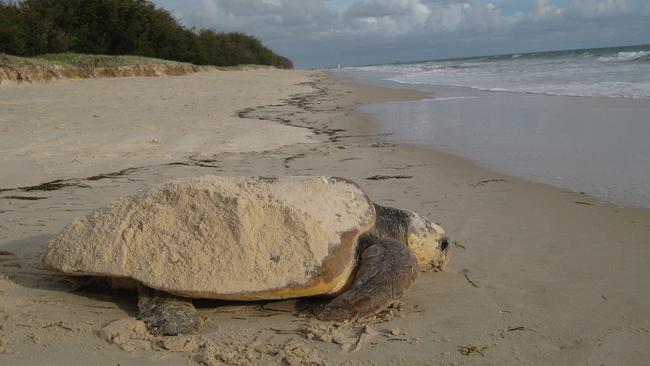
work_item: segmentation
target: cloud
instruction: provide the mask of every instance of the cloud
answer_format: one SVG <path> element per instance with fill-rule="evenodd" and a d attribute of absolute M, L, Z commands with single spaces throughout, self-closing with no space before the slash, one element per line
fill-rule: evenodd
<path fill-rule="evenodd" d="M 629 13 L 634 8 L 625 0 L 582 0 L 576 1 L 574 0 L 568 9 L 569 13 L 583 17 L 588 18 L 616 16 Z"/>
<path fill-rule="evenodd" d="M 650 6 L 646 0 L 348 0 L 153 0 L 158 4 L 169 9 L 185 23 L 191 26 L 212 28 L 221 31 L 239 31 L 252 34 L 303 66 L 337 63 L 370 63 L 418 58 L 471 55 L 480 50 L 487 53 L 518 52 L 534 46 L 559 49 L 583 44 L 586 48 L 611 42 L 625 44 L 632 42 L 650 42 Z"/>
<path fill-rule="evenodd" d="M 253 34 L 267 41 L 285 37 L 307 37 L 330 31 L 338 18 L 338 14 L 325 6 L 323 0 L 204 0 L 192 1 L 168 0 L 160 0 L 156 3 L 171 10 L 182 21 L 189 26 L 215 29 L 221 31 L 239 31 Z"/>
<path fill-rule="evenodd" d="M 418 0 L 404 0 L 400 1 L 390 0 L 378 0 L 374 1 L 356 1 L 352 3 L 342 15 L 344 24 L 348 26 L 348 31 L 357 32 L 361 32 L 366 31 L 374 33 L 399 34 L 410 32 L 415 27 L 420 27 L 425 26 L 431 13 L 431 9 Z"/>

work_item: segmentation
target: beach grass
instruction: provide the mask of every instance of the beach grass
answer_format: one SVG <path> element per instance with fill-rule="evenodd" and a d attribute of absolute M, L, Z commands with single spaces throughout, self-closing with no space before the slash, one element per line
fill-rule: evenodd
<path fill-rule="evenodd" d="M 24 66 L 69 66 L 83 68 L 112 68 L 124 66 L 147 65 L 174 65 L 185 64 L 180 62 L 137 56 L 107 55 L 96 55 L 72 53 L 60 53 L 56 54 L 46 54 L 35 57 L 21 57 L 4 54 L 0 54 L 0 67 L 5 66 L 13 67 Z"/>

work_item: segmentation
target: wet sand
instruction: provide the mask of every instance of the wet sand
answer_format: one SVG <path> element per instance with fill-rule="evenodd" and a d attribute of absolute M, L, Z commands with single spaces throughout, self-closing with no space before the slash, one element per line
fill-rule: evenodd
<path fill-rule="evenodd" d="M 422 101 L 387 103 L 365 106 L 360 109 L 377 116 L 381 131 L 392 133 L 390 142 L 415 144 L 466 157 L 488 169 L 516 176 L 531 181 L 550 184 L 559 187 L 592 195 L 606 201 L 630 207 L 650 208 L 650 149 L 647 141 L 650 134 L 650 99 L 640 99 L 552 96 L 546 95 L 480 91 L 467 88 L 436 86 L 418 86 L 432 94 Z M 394 124 L 399 119 L 404 120 L 403 124 Z"/>
<path fill-rule="evenodd" d="M 219 96 L 220 114 L 234 117 L 223 125 L 216 117 L 200 134 L 208 140 L 238 122 L 252 133 L 259 127 L 274 124 L 302 131 L 292 140 L 261 148 L 242 137 L 237 151 L 202 151 L 198 159 L 192 143 L 165 161 L 146 160 L 146 149 L 135 148 L 132 162 L 128 157 L 116 164 L 111 158 L 92 162 L 92 171 L 74 170 L 72 155 L 56 150 L 52 162 L 60 168 L 16 176 L 15 166 L 21 166 L 19 156 L 13 166 L 3 166 L 0 187 L 33 187 L 0 192 L 0 364 L 23 365 L 41 364 L 136 365 L 159 364 L 235 364 L 471 365 L 508 364 L 537 365 L 567 364 L 644 365 L 650 356 L 646 345 L 650 344 L 650 267 L 650 211 L 638 209 L 622 209 L 585 196 L 487 171 L 461 158 L 418 147 L 387 143 L 370 116 L 353 110 L 357 104 L 424 98 L 419 92 L 359 85 L 318 72 L 269 72 L 263 81 L 240 88 L 242 101 L 234 103 L 235 94 L 223 92 L 218 81 L 205 86 L 205 91 Z M 115 320 L 132 318 L 138 313 L 134 294 L 125 293 L 70 291 L 64 277 L 40 270 L 40 259 L 45 243 L 73 218 L 149 184 L 200 174 L 243 175 L 313 174 L 342 176 L 355 180 L 376 202 L 415 210 L 443 224 L 452 239 L 454 252 L 447 272 L 423 274 L 395 310 L 365 324 L 332 325 L 313 323 L 313 315 L 323 300 L 297 300 L 254 304 L 197 302 L 207 324 L 198 336 L 174 340 L 148 337 L 133 322 L 105 327 Z M 48 98 L 59 98 L 61 105 L 83 105 L 92 101 L 94 95 L 83 91 L 87 83 L 100 83 L 99 89 L 116 93 L 150 82 L 149 78 L 82 81 L 48 85 L 53 95 L 30 99 L 43 85 L 23 86 L 21 97 L 35 107 L 23 110 L 17 120 L 29 121 Z M 220 73 L 173 77 L 174 91 L 184 95 L 202 82 L 201 78 L 248 78 L 247 74 Z M 212 108 L 206 100 L 193 106 L 195 114 L 189 115 L 179 106 L 166 110 L 167 117 L 189 130 L 198 115 Z M 33 146 L 28 135 L 5 135 L 7 113 L 3 106 L 0 125 L 3 151 L 8 141 L 23 146 Z M 303 83 L 285 95 L 272 92 L 276 77 L 287 85 Z M 56 120 L 79 124 L 74 113 L 61 109 Z M 85 141 L 89 132 L 68 132 L 65 139 Z M 68 102 L 56 90 L 57 86 L 77 91 Z M 119 110 L 124 102 L 117 99 L 102 104 L 108 110 Z M 179 146 L 172 131 L 162 128 L 170 146 Z M 156 125 L 141 109 L 131 117 Z M 0 89 L 3 102 L 16 95 L 14 89 Z M 167 105 L 161 96 L 153 107 Z M 38 160 L 27 155 L 25 165 Z M 113 136 L 107 127 L 102 138 Z M 268 140 L 279 137 L 267 131 Z M 34 125 L 47 126 L 45 119 Z"/>

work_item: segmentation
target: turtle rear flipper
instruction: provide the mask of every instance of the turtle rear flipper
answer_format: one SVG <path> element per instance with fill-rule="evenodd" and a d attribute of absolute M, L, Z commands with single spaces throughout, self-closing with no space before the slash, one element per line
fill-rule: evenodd
<path fill-rule="evenodd" d="M 138 291 L 139 296 L 138 303 L 139 312 L 138 319 L 144 321 L 152 335 L 179 335 L 196 333 L 203 322 L 190 299 L 175 296 L 164 292 L 153 290 L 143 286 L 139 286 Z"/>
<path fill-rule="evenodd" d="M 361 244 L 363 248 L 361 252 L 359 266 L 352 287 L 332 300 L 317 317 L 321 320 L 330 321 L 337 321 L 357 319 L 373 315 L 383 310 L 392 303 L 400 298 L 416 279 L 419 273 L 419 265 L 416 257 L 404 244 L 392 239 L 382 239 L 364 238 Z"/>

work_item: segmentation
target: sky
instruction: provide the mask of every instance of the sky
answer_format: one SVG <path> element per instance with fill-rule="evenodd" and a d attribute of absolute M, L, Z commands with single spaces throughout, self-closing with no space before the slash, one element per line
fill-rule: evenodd
<path fill-rule="evenodd" d="M 363 0 L 153 0 L 156 4 L 169 10 L 186 26 L 224 31 L 238 31 L 254 35 L 275 51 L 290 58 L 300 68 L 362 65 L 474 56 L 569 49 L 645 44 L 650 43 L 650 0 Z"/>

